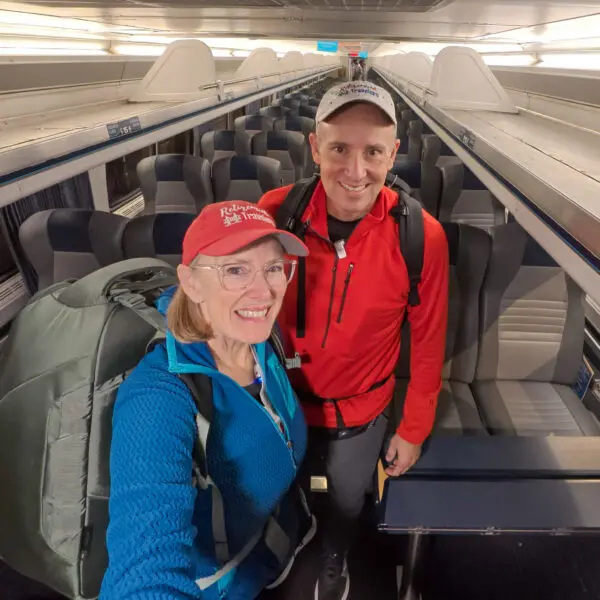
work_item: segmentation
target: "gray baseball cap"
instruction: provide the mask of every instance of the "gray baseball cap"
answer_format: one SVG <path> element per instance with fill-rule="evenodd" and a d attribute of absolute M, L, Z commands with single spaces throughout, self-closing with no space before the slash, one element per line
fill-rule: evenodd
<path fill-rule="evenodd" d="M 386 114 L 393 122 L 397 127 L 396 108 L 394 102 L 390 94 L 384 89 L 370 82 L 364 81 L 348 81 L 333 87 L 326 92 L 321 101 L 318 107 L 316 117 L 316 123 L 323 121 L 343 106 L 349 103 L 358 101 L 371 103 L 376 106 Z"/>

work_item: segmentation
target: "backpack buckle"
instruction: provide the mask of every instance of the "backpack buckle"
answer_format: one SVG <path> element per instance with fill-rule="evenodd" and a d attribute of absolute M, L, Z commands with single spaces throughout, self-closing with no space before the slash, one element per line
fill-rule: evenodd
<path fill-rule="evenodd" d="M 139 293 L 127 292 L 117 292 L 112 295 L 112 299 L 116 302 L 124 306 L 133 310 L 138 310 L 147 307 L 147 303 L 145 297 Z"/>
<path fill-rule="evenodd" d="M 298 352 L 296 352 L 293 358 L 287 358 L 287 356 L 285 360 L 286 366 L 286 370 L 289 370 L 297 368 L 301 368 L 301 358 Z"/>

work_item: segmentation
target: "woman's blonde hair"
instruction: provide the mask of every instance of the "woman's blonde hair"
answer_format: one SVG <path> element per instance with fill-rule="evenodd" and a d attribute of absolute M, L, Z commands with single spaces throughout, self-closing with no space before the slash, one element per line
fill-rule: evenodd
<path fill-rule="evenodd" d="M 184 343 L 189 343 L 207 341 L 213 337 L 213 333 L 212 329 L 203 316 L 199 306 L 190 299 L 179 284 L 179 286 L 169 306 L 167 314 L 167 324 L 169 329 L 177 341 Z"/>

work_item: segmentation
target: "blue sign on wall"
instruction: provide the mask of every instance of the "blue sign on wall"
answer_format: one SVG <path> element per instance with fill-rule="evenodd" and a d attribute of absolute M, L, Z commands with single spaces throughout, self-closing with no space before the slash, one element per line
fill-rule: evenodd
<path fill-rule="evenodd" d="M 359 52 L 358 56 L 360 57 L 358 58 L 364 58 L 364 59 L 368 58 L 368 52 L 366 51 L 361 51 L 363 52 Z"/>
<path fill-rule="evenodd" d="M 325 52 L 338 52 L 338 41 L 317 41 L 317 50 Z"/>

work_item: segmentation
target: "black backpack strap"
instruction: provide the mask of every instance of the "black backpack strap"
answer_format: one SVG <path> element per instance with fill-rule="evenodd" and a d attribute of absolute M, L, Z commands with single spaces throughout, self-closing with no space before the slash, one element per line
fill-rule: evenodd
<path fill-rule="evenodd" d="M 200 439 L 206 439 L 209 427 L 212 422 L 214 411 L 212 395 L 212 385 L 209 377 L 200 373 L 196 374 L 181 373 L 177 376 L 187 387 L 191 394 L 198 413 L 202 418 L 203 424 L 197 420 L 197 425 L 200 430 L 201 425 L 205 429 L 204 434 L 199 430 L 195 440 L 193 452 L 193 467 L 198 469 L 202 477 L 206 478 L 208 474 L 206 455 L 206 450 L 201 443 Z M 157 332 L 153 338 L 151 338 L 146 347 L 146 353 L 150 352 L 158 345 L 165 343 L 165 335 L 161 332 Z"/>
<path fill-rule="evenodd" d="M 311 177 L 296 182 L 278 209 L 275 219 L 277 228 L 288 231 L 302 239 L 304 238 L 305 229 L 301 219 L 320 180 L 320 176 L 316 174 Z M 299 257 L 298 264 L 297 331 L 297 338 L 305 338 L 306 322 L 306 257 Z"/>
<path fill-rule="evenodd" d="M 270 336 L 268 340 L 273 348 L 282 366 L 286 369 L 286 359 L 282 336 L 278 323 L 275 323 Z"/>
<path fill-rule="evenodd" d="M 402 191 L 409 195 L 412 195 L 412 190 L 408 184 L 397 175 L 389 171 L 385 180 L 385 186 L 386 186 L 396 191 L 400 194 L 400 191 Z"/>
<path fill-rule="evenodd" d="M 223 498 L 216 484 L 209 476 L 206 452 L 209 431 L 214 415 L 214 410 L 211 378 L 207 375 L 193 373 L 195 374 L 179 374 L 179 378 L 185 383 L 191 393 L 198 412 L 196 416 L 197 434 L 193 451 L 193 472 L 192 476 L 193 484 L 200 489 L 210 489 L 212 497 L 212 529 L 216 558 L 222 564 L 226 564 L 230 559 L 230 554 L 225 523 L 225 512 Z"/>
<path fill-rule="evenodd" d="M 422 206 L 416 199 L 402 191 L 398 191 L 398 204 L 389 211 L 398 223 L 400 247 L 408 272 L 410 287 L 408 301 L 410 306 L 418 306 L 420 302 L 418 290 L 418 285 L 421 281 L 424 252 L 424 230 Z"/>
<path fill-rule="evenodd" d="M 315 174 L 309 178 L 305 178 L 300 180 L 295 183 L 278 209 L 275 219 L 277 228 L 291 232 L 300 237 L 304 235 L 301 219 L 320 180 L 319 174 Z"/>
<path fill-rule="evenodd" d="M 299 355 L 297 352 L 294 358 L 287 358 L 286 355 L 281 331 L 279 325 L 275 322 L 271 335 L 268 340 L 273 348 L 282 366 L 287 370 L 301 367 L 301 360 Z"/>
<path fill-rule="evenodd" d="M 211 379 L 207 375 L 201 374 L 186 374 L 182 373 L 177 375 L 187 386 L 191 394 L 197 409 L 198 413 L 204 422 L 204 427 L 211 425 L 214 414 Z M 205 479 L 208 475 L 206 453 L 206 449 L 200 441 L 201 438 L 206 439 L 208 430 L 203 434 L 201 430 L 196 438 L 193 452 L 194 466 L 198 468 L 201 474 Z"/>

